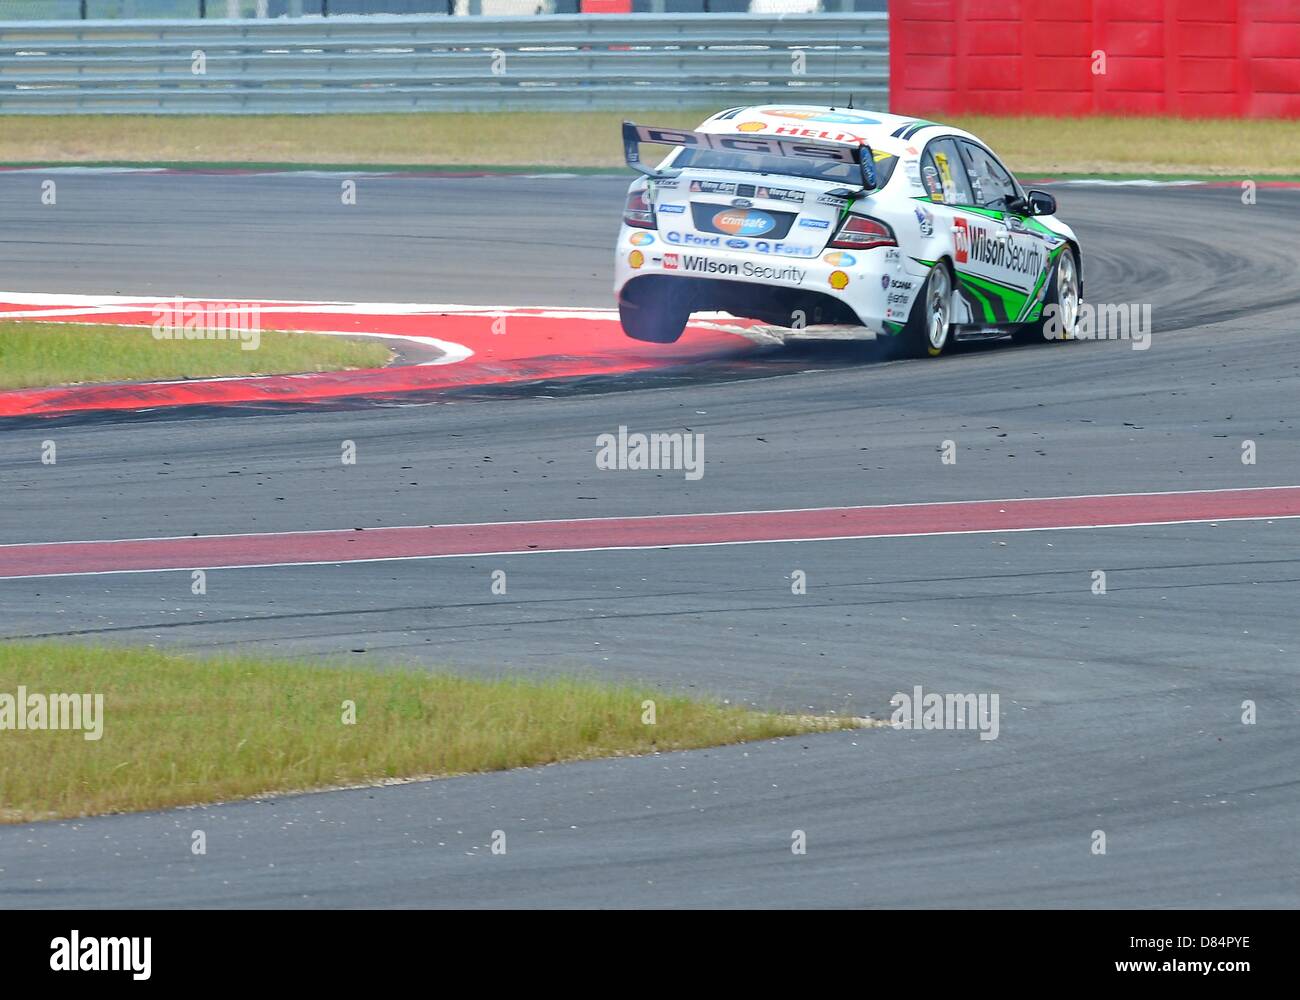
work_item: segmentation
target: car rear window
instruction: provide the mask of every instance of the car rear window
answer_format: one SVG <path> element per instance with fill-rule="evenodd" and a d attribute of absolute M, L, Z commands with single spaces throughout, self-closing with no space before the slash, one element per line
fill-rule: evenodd
<path fill-rule="evenodd" d="M 687 168 L 724 170 L 800 177 L 856 185 L 860 184 L 860 177 L 855 165 L 835 162 L 822 162 L 810 159 L 692 148 L 682 148 L 670 164 L 673 169 Z M 897 157 L 876 152 L 877 191 L 887 184 L 897 162 Z"/>

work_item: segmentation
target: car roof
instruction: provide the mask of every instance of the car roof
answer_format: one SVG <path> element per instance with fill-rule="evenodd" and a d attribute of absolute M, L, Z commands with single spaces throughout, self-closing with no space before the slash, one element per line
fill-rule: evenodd
<path fill-rule="evenodd" d="M 718 134 L 760 134 L 772 136 L 787 135 L 793 137 L 870 145 L 875 150 L 898 156 L 915 155 L 924 144 L 936 136 L 953 134 L 979 141 L 977 137 L 961 129 L 925 120 L 871 110 L 828 106 L 788 104 L 772 104 L 727 109 L 712 116 L 698 126 L 697 131 Z"/>

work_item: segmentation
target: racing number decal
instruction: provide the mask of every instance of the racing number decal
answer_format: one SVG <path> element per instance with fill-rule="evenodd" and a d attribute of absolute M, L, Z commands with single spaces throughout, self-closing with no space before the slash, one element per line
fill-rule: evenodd
<path fill-rule="evenodd" d="M 954 204 L 957 200 L 956 188 L 947 154 L 937 150 L 933 156 L 934 161 L 940 176 L 942 187 L 942 194 L 944 202 L 948 204 Z"/>

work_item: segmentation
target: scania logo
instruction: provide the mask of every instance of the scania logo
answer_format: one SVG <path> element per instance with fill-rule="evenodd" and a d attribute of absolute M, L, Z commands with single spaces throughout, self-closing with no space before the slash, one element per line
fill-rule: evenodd
<path fill-rule="evenodd" d="M 712 218 L 712 225 L 717 231 L 731 235 L 742 236 L 758 236 L 769 232 L 775 228 L 776 221 L 769 214 L 750 208 L 742 209 L 728 209 L 718 213 Z"/>

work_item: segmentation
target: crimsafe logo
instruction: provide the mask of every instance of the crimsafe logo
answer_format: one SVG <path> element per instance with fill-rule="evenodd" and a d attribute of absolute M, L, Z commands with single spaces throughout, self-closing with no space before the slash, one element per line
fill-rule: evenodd
<path fill-rule="evenodd" d="M 72 930 L 69 937 L 55 937 L 51 942 L 50 968 L 55 971 L 106 972 L 130 971 L 134 980 L 149 980 L 151 973 L 151 937 L 81 937 L 79 930 Z"/>

